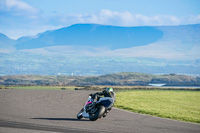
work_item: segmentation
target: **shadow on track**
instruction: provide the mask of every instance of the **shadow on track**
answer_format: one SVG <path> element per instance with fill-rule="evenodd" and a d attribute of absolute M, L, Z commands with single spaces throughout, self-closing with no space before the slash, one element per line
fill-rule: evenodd
<path fill-rule="evenodd" d="M 70 127 L 71 128 L 67 127 L 57 126 L 38 124 L 29 123 L 23 122 L 11 121 L 0 119 L 0 127 L 12 128 L 15 129 L 15 128 L 20 129 L 35 130 L 35 132 L 40 131 L 47 131 L 54 132 L 69 133 L 67 132 L 79 133 L 81 132 L 86 133 L 91 132 L 89 133 L 94 133 L 95 131 L 94 132 L 92 131 L 80 129 L 78 129 Z M 35 119 L 46 119 L 49 120 L 47 119 L 57 120 L 55 119 L 60 120 L 76 120 L 73 118 L 62 118 L 64 119 L 60 118 L 32 118 Z"/>
<path fill-rule="evenodd" d="M 50 120 L 63 121 L 88 121 L 90 120 L 84 119 L 70 118 L 31 118 L 34 119 L 46 120 Z"/>

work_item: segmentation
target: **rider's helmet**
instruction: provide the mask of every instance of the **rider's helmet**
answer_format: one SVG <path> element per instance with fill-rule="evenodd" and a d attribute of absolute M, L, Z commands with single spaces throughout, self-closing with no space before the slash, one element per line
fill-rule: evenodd
<path fill-rule="evenodd" d="M 106 88 L 106 92 L 113 92 L 113 88 Z"/>

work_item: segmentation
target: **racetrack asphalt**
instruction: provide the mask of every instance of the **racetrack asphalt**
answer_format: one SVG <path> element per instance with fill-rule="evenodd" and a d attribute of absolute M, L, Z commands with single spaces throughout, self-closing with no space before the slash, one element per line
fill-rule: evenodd
<path fill-rule="evenodd" d="M 76 120 L 76 116 L 77 114 L 83 106 L 87 99 L 89 94 L 95 91 L 88 91 L 52 90 L 21 90 L 9 89 L 7 90 L 0 90 L 0 133 L 56 133 L 60 132 L 64 133 L 71 132 L 75 133 L 84 132 L 90 133 L 97 132 L 115 132 L 120 133 L 124 132 L 137 133 L 200 133 L 200 124 L 196 124 L 178 121 L 167 119 L 146 115 L 134 113 L 114 108 L 109 113 L 105 118 L 99 119 L 96 121 L 90 121 L 87 119 Z"/>

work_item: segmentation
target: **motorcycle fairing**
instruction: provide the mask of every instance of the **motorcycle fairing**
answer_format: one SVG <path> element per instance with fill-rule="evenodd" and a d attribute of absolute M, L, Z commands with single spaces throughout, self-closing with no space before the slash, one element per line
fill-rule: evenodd
<path fill-rule="evenodd" d="M 85 112 L 85 109 L 82 113 L 82 116 L 85 118 L 89 118 L 89 114 Z"/>
<path fill-rule="evenodd" d="M 96 103 L 101 103 L 104 107 L 109 108 L 113 106 L 114 100 L 112 98 L 108 97 L 104 97 L 100 98 L 100 100 Z"/>

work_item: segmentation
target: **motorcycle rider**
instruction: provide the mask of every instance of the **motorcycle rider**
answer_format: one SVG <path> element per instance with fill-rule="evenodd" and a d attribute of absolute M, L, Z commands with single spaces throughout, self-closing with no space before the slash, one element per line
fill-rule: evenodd
<path fill-rule="evenodd" d="M 94 102 L 97 102 L 101 97 L 102 96 L 107 97 L 111 97 L 113 100 L 113 106 L 115 101 L 116 101 L 115 96 L 115 92 L 114 94 L 113 88 L 108 88 L 110 87 L 107 88 L 101 92 L 93 93 L 95 94 L 90 94 L 91 98 Z M 103 117 L 105 117 L 107 114 L 112 108 L 111 106 L 111 108 L 107 108 L 105 113 Z"/>

